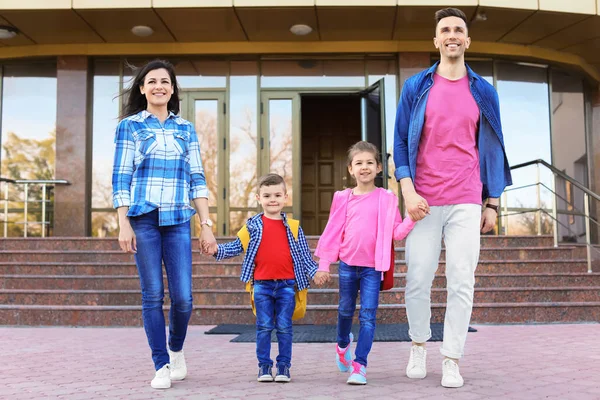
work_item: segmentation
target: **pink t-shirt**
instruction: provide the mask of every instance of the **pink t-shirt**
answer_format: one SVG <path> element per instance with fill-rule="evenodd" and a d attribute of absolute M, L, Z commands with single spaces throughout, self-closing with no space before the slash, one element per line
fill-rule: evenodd
<path fill-rule="evenodd" d="M 375 251 L 377 238 L 379 203 L 379 199 L 380 191 L 376 189 L 369 193 L 360 195 L 350 194 L 348 201 L 346 212 L 346 220 L 343 239 L 339 251 L 339 259 L 349 265 L 367 267 L 375 267 Z"/>
<path fill-rule="evenodd" d="M 482 186 L 480 175 L 479 153 L 477 147 L 477 134 L 480 111 L 470 91 L 468 76 L 455 80 L 449 80 L 435 73 L 433 86 L 430 90 L 426 107 L 424 124 L 418 150 L 415 181 L 415 189 L 418 194 L 425 198 L 430 206 L 437 206 L 459 204 L 482 204 Z"/>

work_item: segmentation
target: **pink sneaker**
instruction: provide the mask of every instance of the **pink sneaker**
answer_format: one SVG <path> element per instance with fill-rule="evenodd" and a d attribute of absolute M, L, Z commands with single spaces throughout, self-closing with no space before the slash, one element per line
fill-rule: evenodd
<path fill-rule="evenodd" d="M 351 345 L 353 341 L 353 336 L 350 332 L 350 340 L 348 345 L 345 349 L 340 349 L 336 343 L 336 360 L 338 368 L 342 372 L 346 372 L 350 370 L 352 363 L 353 356 L 351 350 Z"/>

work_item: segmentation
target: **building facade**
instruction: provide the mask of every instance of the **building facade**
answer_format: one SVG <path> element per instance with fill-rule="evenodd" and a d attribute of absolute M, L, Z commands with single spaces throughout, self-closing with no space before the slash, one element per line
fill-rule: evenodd
<path fill-rule="evenodd" d="M 347 147 L 361 138 L 379 145 L 385 158 L 381 185 L 397 191 L 391 156 L 396 106 L 404 79 L 434 63 L 438 55 L 433 45 L 435 10 L 449 6 L 461 7 L 471 21 L 469 34 L 473 42 L 467 53 L 467 63 L 498 89 L 508 159 L 513 166 L 540 158 L 595 192 L 600 192 L 600 61 L 600 0 L 468 0 L 456 1 L 434 0 L 91 0 L 0 0 L 1 128 L 1 177 L 18 181 L 2 183 L 4 235 L 111 236 L 119 232 L 110 196 L 114 133 L 123 100 L 118 94 L 129 84 L 135 68 L 154 58 L 168 59 L 175 65 L 181 90 L 181 115 L 194 123 L 199 136 L 210 194 L 211 213 L 217 235 L 233 234 L 258 207 L 254 197 L 257 176 L 273 171 L 285 176 L 290 196 L 286 210 L 301 220 L 308 234 L 320 234 L 326 222 L 333 192 L 350 184 L 344 157 Z M 585 230 L 583 191 L 549 171 L 534 165 L 513 170 L 514 188 L 501 199 L 506 216 L 500 218 L 499 233 L 550 233 L 552 222 L 539 209 L 548 210 L 557 203 L 560 237 L 577 242 Z M 69 184 L 51 183 L 46 186 L 31 181 L 65 180 Z M 591 202 L 592 214 L 599 208 Z"/>

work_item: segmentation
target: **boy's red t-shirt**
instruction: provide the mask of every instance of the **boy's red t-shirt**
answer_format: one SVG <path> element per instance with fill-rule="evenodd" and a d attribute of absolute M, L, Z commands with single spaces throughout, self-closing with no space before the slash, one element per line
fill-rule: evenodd
<path fill-rule="evenodd" d="M 255 263 L 254 280 L 260 280 L 289 279 L 295 279 L 293 264 L 286 228 L 282 220 L 274 220 L 268 218 L 262 215 L 263 229 L 262 239 L 255 258 Z"/>

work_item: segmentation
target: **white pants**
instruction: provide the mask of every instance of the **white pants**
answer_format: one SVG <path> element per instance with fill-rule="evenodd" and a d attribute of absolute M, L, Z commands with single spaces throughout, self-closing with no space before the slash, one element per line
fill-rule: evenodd
<path fill-rule="evenodd" d="M 431 336 L 430 324 L 431 312 L 431 287 L 439 262 L 442 236 L 444 240 L 446 253 L 446 273 L 447 305 L 444 323 L 443 343 L 440 350 L 444 356 L 457 359 L 462 357 L 472 311 L 475 279 L 475 270 L 478 263 L 480 248 L 480 232 L 481 206 L 474 204 L 460 204 L 456 205 L 430 207 L 430 215 L 417 222 L 407 239 L 406 246 L 406 258 L 408 269 L 406 280 L 406 307 L 409 326 L 409 335 L 414 342 L 421 343 L 426 342 Z"/>

